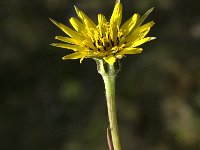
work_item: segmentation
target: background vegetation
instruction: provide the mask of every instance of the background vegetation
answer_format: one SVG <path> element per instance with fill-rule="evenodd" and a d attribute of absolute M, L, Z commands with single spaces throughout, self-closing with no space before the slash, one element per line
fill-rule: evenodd
<path fill-rule="evenodd" d="M 93 60 L 87 59 L 81 64 L 77 61 L 62 61 L 61 57 L 69 51 L 48 45 L 54 41 L 54 35 L 65 35 L 49 21 L 49 16 L 68 25 L 68 19 L 76 14 L 72 5 L 76 5 L 87 13 L 92 18 L 96 20 L 97 13 L 104 13 L 108 19 L 111 15 L 115 0 L 31 0 L 1 0 L 0 21 L 0 140 L 0 150 L 104 150 L 108 149 L 106 141 L 106 128 L 108 124 L 103 82 L 96 70 L 96 65 Z M 135 12 L 142 14 L 151 7 L 155 6 L 155 11 L 150 15 L 149 20 L 154 20 L 156 24 L 150 34 L 159 38 L 144 45 L 144 51 L 141 55 L 128 56 L 121 60 L 122 69 L 117 78 L 117 92 L 120 133 L 124 150 L 200 150 L 200 26 L 200 0 L 185 1 L 175 0 L 121 0 L 124 6 L 123 19 L 127 19 Z"/>

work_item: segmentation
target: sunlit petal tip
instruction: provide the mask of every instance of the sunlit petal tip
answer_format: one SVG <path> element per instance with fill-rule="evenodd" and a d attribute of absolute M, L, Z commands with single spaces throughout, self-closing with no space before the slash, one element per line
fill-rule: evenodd
<path fill-rule="evenodd" d="M 143 51 L 142 47 L 141 49 L 140 47 L 137 52 L 140 53 Z"/>
<path fill-rule="evenodd" d="M 49 45 L 53 46 L 56 46 L 56 43 L 52 43 Z"/>
<path fill-rule="evenodd" d="M 153 7 L 150 9 L 144 14 L 145 18 L 149 16 L 150 13 L 151 15 L 151 13 L 154 9 L 154 7 Z"/>
<path fill-rule="evenodd" d="M 61 36 L 55 36 L 55 39 L 58 40 L 59 40 L 59 37 Z"/>
<path fill-rule="evenodd" d="M 59 23 L 54 20 L 55 19 L 49 18 L 50 21 L 57 26 L 58 26 Z"/>
<path fill-rule="evenodd" d="M 72 59 L 78 59 L 83 57 L 81 53 L 77 52 L 78 53 L 74 53 L 67 55 L 66 55 L 63 57 L 62 58 L 63 60 Z"/>
<path fill-rule="evenodd" d="M 122 4 L 119 2 L 117 2 L 115 6 L 114 10 L 117 14 L 117 12 L 121 14 L 122 12 Z M 118 13 L 117 15 L 119 15 Z"/>
<path fill-rule="evenodd" d="M 157 37 L 150 37 L 149 41 L 151 41 L 157 39 Z"/>
<path fill-rule="evenodd" d="M 56 47 L 61 47 L 60 44 L 61 43 L 52 43 L 49 45 Z"/>
<path fill-rule="evenodd" d="M 49 17 L 50 22 L 52 19 L 53 21 L 53 19 Z"/>
<path fill-rule="evenodd" d="M 74 5 L 75 10 L 77 14 L 78 15 L 79 15 L 80 9 Z"/>
<path fill-rule="evenodd" d="M 150 14 L 154 9 L 154 7 L 153 7 L 146 12 L 146 13 Z"/>
<path fill-rule="evenodd" d="M 49 20 L 53 22 L 54 20 L 53 19 L 49 17 Z"/>
<path fill-rule="evenodd" d="M 154 9 L 154 7 L 153 7 L 150 9 L 138 20 L 137 27 L 141 25 L 143 22 L 150 14 Z"/>
<path fill-rule="evenodd" d="M 153 7 L 147 11 L 144 15 L 144 19 L 145 19 L 150 15 L 148 14 L 152 14 L 151 13 L 154 9 L 154 7 Z"/>
<path fill-rule="evenodd" d="M 77 13 L 78 9 L 74 4 L 74 8 Z"/>
<path fill-rule="evenodd" d="M 116 4 L 121 2 L 120 1 L 120 0 L 116 0 Z"/>
<path fill-rule="evenodd" d="M 119 26 L 120 26 L 121 21 L 122 17 L 122 4 L 119 2 L 117 2 L 115 6 L 110 20 L 110 24 L 115 24 Z"/>

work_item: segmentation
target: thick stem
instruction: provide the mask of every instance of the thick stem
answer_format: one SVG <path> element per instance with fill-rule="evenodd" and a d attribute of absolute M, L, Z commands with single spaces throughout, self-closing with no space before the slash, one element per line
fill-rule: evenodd
<path fill-rule="evenodd" d="M 118 126 L 117 119 L 116 108 L 115 91 L 115 77 L 116 73 L 114 65 L 110 65 L 106 63 L 106 64 L 102 62 L 99 62 L 98 70 L 99 72 L 102 76 L 104 81 L 105 87 L 106 96 L 108 112 L 109 121 L 110 125 L 110 129 L 111 133 L 113 146 L 114 150 L 121 150 L 121 146 L 119 137 Z"/>

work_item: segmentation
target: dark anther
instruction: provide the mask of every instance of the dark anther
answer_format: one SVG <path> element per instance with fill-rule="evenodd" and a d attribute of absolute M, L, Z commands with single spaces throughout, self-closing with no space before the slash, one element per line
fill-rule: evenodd
<path fill-rule="evenodd" d="M 110 39 L 110 36 L 109 33 L 107 38 Z"/>
<path fill-rule="evenodd" d="M 94 50 L 93 49 L 89 47 L 90 50 Z"/>
<path fill-rule="evenodd" d="M 100 52 L 100 49 L 98 47 L 97 51 Z"/>
<path fill-rule="evenodd" d="M 111 40 L 111 45 L 114 46 L 114 41 Z"/>
<path fill-rule="evenodd" d="M 100 41 L 98 39 L 98 45 L 100 45 Z"/>
<path fill-rule="evenodd" d="M 117 37 L 117 46 L 119 43 L 119 37 Z"/>

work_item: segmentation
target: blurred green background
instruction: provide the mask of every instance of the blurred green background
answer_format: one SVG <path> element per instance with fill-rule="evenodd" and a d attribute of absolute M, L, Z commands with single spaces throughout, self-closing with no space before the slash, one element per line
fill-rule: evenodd
<path fill-rule="evenodd" d="M 103 82 L 96 70 L 96 63 L 91 59 L 85 59 L 81 65 L 78 60 L 62 61 L 62 57 L 69 51 L 50 46 L 56 35 L 65 35 L 47 19 L 51 17 L 68 25 L 71 16 L 75 16 L 74 5 L 79 7 L 95 20 L 98 13 L 103 13 L 109 19 L 114 6 L 115 0 L 79 0 L 0 0 L 0 7 L 0 78 L 0 150 L 107 150 L 106 131 L 108 124 Z M 128 56 L 121 60 L 122 70 L 118 75 L 116 88 L 118 111 L 119 127 L 123 150 L 200 150 L 200 0 L 185 1 L 175 0 L 122 0 L 123 6 L 123 22 L 136 12 L 142 14 L 154 5 L 155 9 L 147 21 L 154 20 L 156 23 L 150 33 L 151 36 L 156 36 L 157 40 L 143 45 L 144 51 L 139 55 Z"/>

